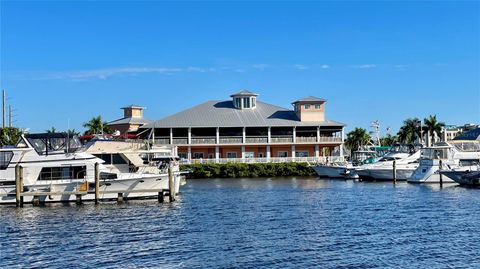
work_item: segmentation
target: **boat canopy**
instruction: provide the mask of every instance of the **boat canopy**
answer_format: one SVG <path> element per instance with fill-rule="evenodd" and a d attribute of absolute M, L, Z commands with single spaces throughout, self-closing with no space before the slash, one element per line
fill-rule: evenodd
<path fill-rule="evenodd" d="M 76 151 L 81 148 L 81 144 L 77 136 L 70 136 L 66 133 L 38 133 L 36 134 L 27 134 L 23 135 L 19 142 L 17 143 L 17 147 L 33 147 L 39 155 L 46 155 L 54 153 L 71 153 Z"/>

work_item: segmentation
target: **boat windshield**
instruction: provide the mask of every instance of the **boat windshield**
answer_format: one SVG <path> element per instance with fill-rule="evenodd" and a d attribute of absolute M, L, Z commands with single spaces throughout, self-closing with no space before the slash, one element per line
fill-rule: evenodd
<path fill-rule="evenodd" d="M 447 148 L 426 148 L 421 150 L 421 158 L 424 159 L 428 159 L 432 160 L 437 159 L 447 159 L 448 157 L 448 153 L 449 149 Z"/>
<path fill-rule="evenodd" d="M 460 151 L 469 152 L 479 152 L 480 150 L 480 142 L 476 141 L 452 141 L 452 143 L 455 147 L 457 149 Z"/>
<path fill-rule="evenodd" d="M 72 153 L 76 151 L 81 148 L 81 144 L 77 136 L 69 137 L 63 133 L 48 133 L 44 134 L 31 134 L 25 135 L 25 137 L 39 155 L 45 155 L 57 153 Z"/>
<path fill-rule="evenodd" d="M 419 150 L 420 146 L 419 145 L 405 144 L 394 144 L 391 148 L 389 152 L 390 153 L 405 153 L 412 154 Z"/>

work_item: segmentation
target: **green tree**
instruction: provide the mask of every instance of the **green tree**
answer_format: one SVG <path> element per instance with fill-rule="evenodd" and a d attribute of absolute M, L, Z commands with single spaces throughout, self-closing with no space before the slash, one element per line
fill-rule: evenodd
<path fill-rule="evenodd" d="M 57 132 L 56 128 L 52 126 L 50 129 L 46 130 L 47 133 L 56 133 Z"/>
<path fill-rule="evenodd" d="M 398 137 L 390 134 L 387 134 L 387 135 L 381 138 L 380 137 L 380 142 L 381 146 L 390 146 L 394 144 L 398 139 Z"/>
<path fill-rule="evenodd" d="M 22 135 L 22 131 L 20 129 L 13 127 L 7 127 L 5 128 L 0 128 L 0 146 L 12 146 L 16 145 L 19 140 L 20 136 Z"/>
<path fill-rule="evenodd" d="M 355 128 L 355 129 L 347 134 L 347 137 L 345 143 L 346 147 L 352 151 L 357 150 L 362 146 L 367 145 L 372 140 L 366 129 L 362 128 Z"/>
<path fill-rule="evenodd" d="M 112 130 L 107 126 L 107 122 L 104 122 L 101 116 L 100 115 L 96 117 L 94 117 L 89 121 L 83 124 L 83 127 L 87 128 L 86 132 L 85 130 L 85 134 L 91 135 L 98 134 L 111 134 Z"/>
<path fill-rule="evenodd" d="M 435 140 L 435 134 L 437 137 L 441 137 L 442 133 L 442 129 L 445 127 L 445 123 L 437 121 L 436 115 L 430 115 L 429 117 L 424 119 L 424 127 L 425 125 L 424 131 L 427 135 L 431 137 L 432 144 Z"/>
<path fill-rule="evenodd" d="M 66 133 L 71 137 L 76 136 L 77 136 L 81 133 L 79 132 L 78 132 L 74 129 L 68 129 Z"/>
<path fill-rule="evenodd" d="M 417 118 L 409 118 L 404 121 L 402 126 L 397 134 L 399 142 L 406 143 L 411 143 L 415 142 L 416 139 L 421 137 L 420 120 Z"/>

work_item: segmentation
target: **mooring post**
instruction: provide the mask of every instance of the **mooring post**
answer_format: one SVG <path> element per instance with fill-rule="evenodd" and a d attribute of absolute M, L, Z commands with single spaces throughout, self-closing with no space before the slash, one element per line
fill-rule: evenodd
<path fill-rule="evenodd" d="M 164 201 L 164 196 L 163 191 L 159 192 L 158 193 L 158 201 L 159 203 L 163 203 Z"/>
<path fill-rule="evenodd" d="M 168 170 L 169 186 L 169 201 L 171 202 L 175 201 L 175 187 L 173 171 L 172 166 L 170 163 Z"/>
<path fill-rule="evenodd" d="M 38 196 L 34 196 L 32 201 L 32 205 L 35 206 L 39 206 L 40 204 L 40 197 Z"/>
<path fill-rule="evenodd" d="M 19 207 L 23 207 L 23 205 L 24 197 L 22 196 L 23 188 L 23 169 L 21 165 L 17 164 L 15 168 L 16 189 L 16 206 Z"/>
<path fill-rule="evenodd" d="M 75 201 L 76 205 L 81 205 L 82 203 L 82 195 L 80 194 L 76 194 L 76 203 Z"/>
<path fill-rule="evenodd" d="M 441 172 L 442 168 L 443 170 L 443 165 L 442 160 L 439 160 L 439 174 L 440 186 L 442 189 L 443 185 L 443 178 Z"/>
<path fill-rule="evenodd" d="M 99 189 L 100 185 L 99 183 L 100 179 L 99 164 L 100 163 L 95 163 L 95 167 L 94 171 L 95 175 L 95 204 L 98 204 L 99 202 L 99 196 L 100 198 Z"/>
<path fill-rule="evenodd" d="M 396 160 L 394 160 L 393 163 L 393 183 L 396 184 L 397 177 L 396 168 Z"/>
<path fill-rule="evenodd" d="M 118 193 L 117 196 L 117 203 L 123 203 L 124 201 L 123 193 Z"/>

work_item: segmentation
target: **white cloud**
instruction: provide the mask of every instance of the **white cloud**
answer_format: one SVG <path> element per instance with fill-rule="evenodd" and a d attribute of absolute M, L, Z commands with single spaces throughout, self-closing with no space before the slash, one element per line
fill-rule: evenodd
<path fill-rule="evenodd" d="M 308 69 L 308 66 L 300 64 L 295 64 L 293 67 L 298 70 L 304 70 Z"/>
<path fill-rule="evenodd" d="M 251 66 L 255 69 L 258 69 L 263 70 L 271 66 L 267 64 L 255 64 Z"/>
<path fill-rule="evenodd" d="M 233 70 L 238 73 L 244 73 L 245 71 L 245 69 L 238 68 L 238 69 Z"/>
<path fill-rule="evenodd" d="M 364 64 L 362 65 L 356 65 L 352 66 L 353 68 L 364 69 L 369 69 L 377 67 L 377 65 L 375 64 Z"/>
<path fill-rule="evenodd" d="M 329 65 L 325 64 L 324 64 L 319 67 L 322 69 L 328 69 L 331 67 Z"/>

